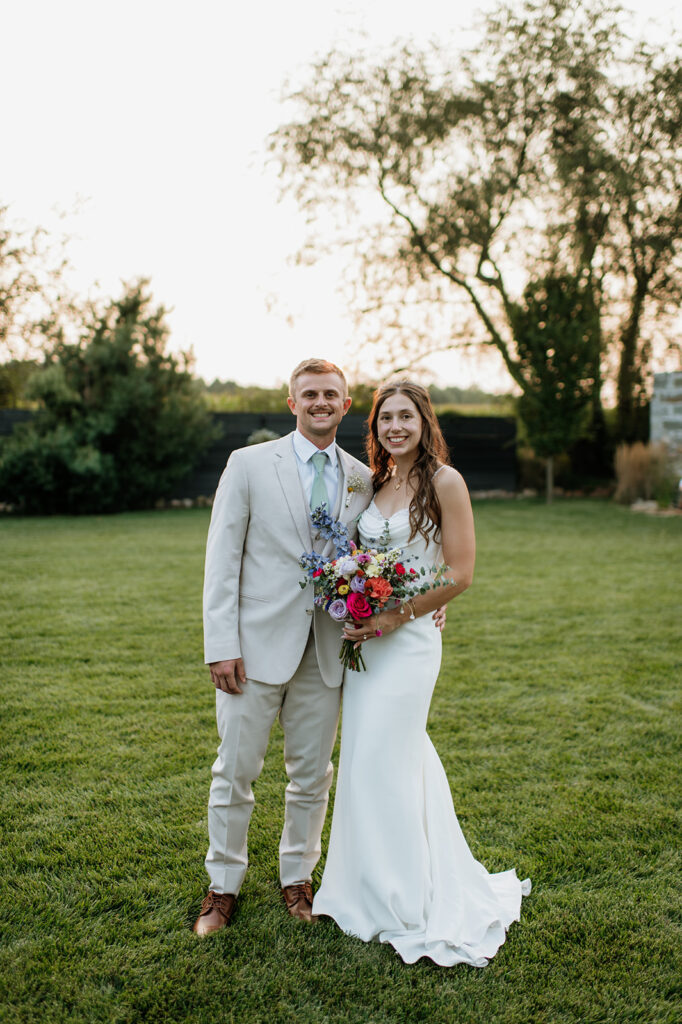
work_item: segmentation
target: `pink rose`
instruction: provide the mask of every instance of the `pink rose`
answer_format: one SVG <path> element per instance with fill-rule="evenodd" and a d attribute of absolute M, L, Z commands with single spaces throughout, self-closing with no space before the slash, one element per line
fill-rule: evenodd
<path fill-rule="evenodd" d="M 353 619 L 360 619 L 368 617 L 372 615 L 372 610 L 369 603 L 363 595 L 359 593 L 351 592 L 347 597 L 346 601 L 348 612 Z"/>
<path fill-rule="evenodd" d="M 400 576 L 404 575 L 406 571 L 404 566 L 400 563 L 396 563 L 395 566 L 395 572 Z"/>

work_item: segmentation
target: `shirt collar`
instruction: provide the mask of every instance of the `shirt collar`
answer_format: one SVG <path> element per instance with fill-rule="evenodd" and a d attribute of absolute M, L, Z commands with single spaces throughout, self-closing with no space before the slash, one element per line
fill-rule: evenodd
<path fill-rule="evenodd" d="M 337 448 L 335 440 L 325 449 L 321 450 L 296 429 L 293 434 L 293 444 L 295 452 L 301 461 L 308 462 L 314 454 L 323 451 L 328 455 L 331 465 L 335 470 L 337 467 Z"/>

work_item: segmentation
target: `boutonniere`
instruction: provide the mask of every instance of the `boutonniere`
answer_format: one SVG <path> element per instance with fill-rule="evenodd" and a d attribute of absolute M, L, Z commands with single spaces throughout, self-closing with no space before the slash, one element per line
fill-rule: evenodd
<path fill-rule="evenodd" d="M 367 483 L 359 473 L 351 473 L 348 477 L 346 487 L 347 492 L 345 502 L 345 507 L 348 508 L 354 493 L 364 493 L 367 489 Z"/>

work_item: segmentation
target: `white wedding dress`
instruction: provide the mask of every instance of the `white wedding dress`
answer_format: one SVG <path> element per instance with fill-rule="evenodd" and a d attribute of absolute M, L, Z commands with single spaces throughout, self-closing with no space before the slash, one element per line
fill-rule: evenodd
<path fill-rule="evenodd" d="M 504 941 L 507 927 L 520 916 L 521 897 L 530 891 L 530 880 L 520 881 L 514 869 L 490 875 L 473 857 L 457 820 L 445 771 L 426 732 L 428 710 L 441 662 L 441 636 L 428 614 L 362 646 L 367 672 L 345 672 L 341 750 L 329 849 L 321 885 L 314 899 L 313 913 L 332 917 L 344 932 L 366 941 L 390 942 L 405 962 L 412 963 L 425 956 L 445 967 L 460 963 L 484 967 Z M 413 567 L 440 565 L 443 553 L 432 540 L 428 545 L 420 535 L 409 541 L 409 513 L 404 508 L 386 521 L 372 502 L 358 522 L 361 545 L 375 547 L 388 522 L 391 546 L 401 546 Z"/>

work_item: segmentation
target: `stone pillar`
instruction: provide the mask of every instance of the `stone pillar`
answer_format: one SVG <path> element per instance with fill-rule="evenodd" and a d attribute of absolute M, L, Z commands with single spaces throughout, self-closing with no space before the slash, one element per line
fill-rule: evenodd
<path fill-rule="evenodd" d="M 666 445 L 674 471 L 678 477 L 682 477 L 682 371 L 663 373 L 654 375 L 654 388 L 650 408 L 650 442 L 662 442 Z"/>

